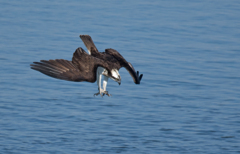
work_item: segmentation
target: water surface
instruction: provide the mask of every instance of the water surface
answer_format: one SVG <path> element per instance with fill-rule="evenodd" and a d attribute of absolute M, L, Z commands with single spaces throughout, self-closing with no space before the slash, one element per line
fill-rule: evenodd
<path fill-rule="evenodd" d="M 99 2 L 93 1 L 84 2 L 74 1 L 45 1 L 31 2 L 22 0 L 18 1 L 12 1 L 0 2 L 0 137 L 0 152 L 5 154 L 60 153 L 66 154 L 83 153 L 196 153 L 240 153 L 240 81 L 240 24 L 239 13 L 240 2 L 236 0 L 225 1 L 221 0 L 205 1 L 144 1 L 103 1 Z M 76 48 L 84 46 L 79 37 L 80 34 L 87 34 L 91 35 L 98 49 L 102 51 L 106 48 L 113 48 L 119 51 L 138 70 L 144 74 L 141 85 L 135 85 L 131 77 L 124 68 L 120 70 L 122 81 L 121 86 L 110 80 L 107 88 L 112 97 L 92 97 L 97 91 L 97 83 L 76 83 L 54 79 L 30 69 L 30 64 L 34 61 L 62 58 L 70 60 Z"/>

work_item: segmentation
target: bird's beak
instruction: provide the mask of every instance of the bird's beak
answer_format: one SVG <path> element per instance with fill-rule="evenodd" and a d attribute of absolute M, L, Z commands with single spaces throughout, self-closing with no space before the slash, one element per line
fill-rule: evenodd
<path fill-rule="evenodd" d="M 120 86 L 121 84 L 121 77 L 119 75 L 119 80 L 117 81 Z"/>

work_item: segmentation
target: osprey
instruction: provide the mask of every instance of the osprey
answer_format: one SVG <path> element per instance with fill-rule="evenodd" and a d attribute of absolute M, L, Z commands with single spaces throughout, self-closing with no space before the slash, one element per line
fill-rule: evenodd
<path fill-rule="evenodd" d="M 89 54 L 80 47 L 76 49 L 74 53 L 71 61 L 66 60 L 62 59 L 50 60 L 40 60 L 40 62 L 32 62 L 35 64 L 31 64 L 31 68 L 40 72 L 46 75 L 59 79 L 71 81 L 80 82 L 85 81 L 93 83 L 97 80 L 98 88 L 99 92 L 94 94 L 94 96 L 101 94 L 101 96 L 105 95 L 111 96 L 106 89 L 107 83 L 109 78 L 121 84 L 121 78 L 118 70 L 122 67 L 125 67 L 132 77 L 135 84 L 140 84 L 141 79 L 143 75 L 141 74 L 139 77 L 139 71 L 136 72 L 132 65 L 124 59 L 118 51 L 111 49 L 105 49 L 105 52 L 98 52 L 98 51 L 91 38 L 89 35 L 80 35 L 80 37 L 84 43 L 88 50 Z M 103 90 L 101 87 L 102 74 L 103 76 Z"/>

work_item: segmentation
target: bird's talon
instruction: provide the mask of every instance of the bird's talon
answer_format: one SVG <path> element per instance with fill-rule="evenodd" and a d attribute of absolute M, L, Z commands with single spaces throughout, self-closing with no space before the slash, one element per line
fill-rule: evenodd
<path fill-rule="evenodd" d="M 102 98 L 105 94 L 106 95 L 109 96 L 107 97 L 113 96 L 107 92 L 109 91 L 104 91 L 96 93 L 93 95 L 94 97 L 99 95 L 100 94 Z"/>
<path fill-rule="evenodd" d="M 99 93 L 95 93 L 94 96 L 94 97 L 99 95 L 101 93 L 97 92 Z"/>
<path fill-rule="evenodd" d="M 112 95 L 107 92 L 109 91 L 105 91 L 104 94 L 105 94 L 109 97 Z"/>

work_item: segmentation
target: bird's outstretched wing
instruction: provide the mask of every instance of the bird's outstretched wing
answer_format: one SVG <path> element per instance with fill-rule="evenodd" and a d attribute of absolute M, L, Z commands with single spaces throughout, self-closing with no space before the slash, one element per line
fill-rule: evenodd
<path fill-rule="evenodd" d="M 142 73 L 139 77 L 139 73 L 138 71 L 136 72 L 134 68 L 130 62 L 127 62 L 119 52 L 115 50 L 110 48 L 111 49 L 105 49 L 105 52 L 110 55 L 111 55 L 116 59 L 118 60 L 121 66 L 122 67 L 126 68 L 126 69 L 130 74 L 132 77 L 135 84 L 140 84 L 140 82 L 142 78 L 143 74 Z"/>
<path fill-rule="evenodd" d="M 86 78 L 74 64 L 70 61 L 62 59 L 57 59 L 55 60 L 42 60 L 39 62 L 32 62 L 35 64 L 31 64 L 31 68 L 40 72 L 51 77 L 64 80 L 80 82 L 82 81 L 86 81 Z"/>
<path fill-rule="evenodd" d="M 95 82 L 96 80 L 96 71 L 98 66 L 105 66 L 104 62 L 101 60 L 91 56 L 86 53 L 82 48 L 77 48 L 73 55 L 72 61 L 64 60 L 65 59 L 47 60 L 42 60 L 39 62 L 33 62 L 33 64 L 31 64 L 31 68 L 40 72 L 46 75 L 59 79 L 71 81 L 80 82 L 84 81 L 91 82 Z"/>
<path fill-rule="evenodd" d="M 85 45 L 90 55 L 91 55 L 91 52 L 98 52 L 98 51 L 91 37 L 92 36 L 86 35 L 80 35 L 80 37 Z"/>

